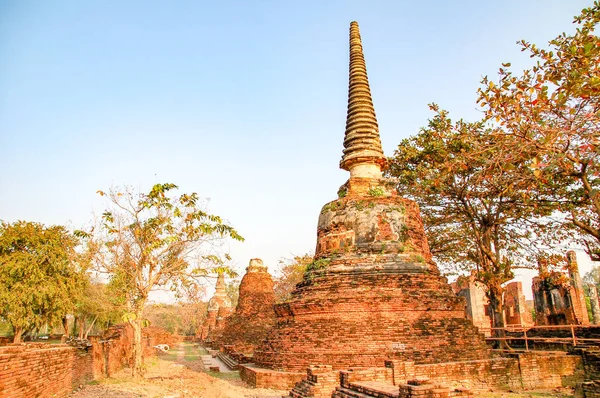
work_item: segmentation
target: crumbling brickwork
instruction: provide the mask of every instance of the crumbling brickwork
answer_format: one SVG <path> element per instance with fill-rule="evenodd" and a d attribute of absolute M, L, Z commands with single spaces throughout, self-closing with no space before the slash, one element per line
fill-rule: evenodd
<path fill-rule="evenodd" d="M 67 345 L 52 345 L 44 343 L 30 343 L 18 345 L 11 345 L 0 347 L 0 397 L 67 397 L 75 387 L 94 379 L 92 357 L 89 353 Z"/>
<path fill-rule="evenodd" d="M 214 295 L 209 301 L 207 309 L 207 314 L 206 319 L 201 329 L 200 336 L 201 340 L 214 341 L 216 336 L 224 326 L 226 318 L 230 316 L 232 312 L 232 308 L 231 301 L 227 295 L 225 284 L 224 274 L 220 273 L 217 278 Z"/>
<path fill-rule="evenodd" d="M 67 397 L 74 388 L 89 381 L 109 376 L 131 363 L 133 331 L 130 325 L 122 324 L 107 329 L 100 338 L 91 339 L 91 349 L 81 349 L 64 344 L 30 343 L 0 347 L 0 398 L 7 397 Z M 159 328 L 144 328 L 143 333 L 143 347 L 145 356 L 155 355 L 154 344 L 175 343 L 176 339 L 170 338 L 167 332 Z"/>
<path fill-rule="evenodd" d="M 274 283 L 266 267 L 260 259 L 252 259 L 240 284 L 238 303 L 234 313 L 228 318 L 222 331 L 218 337 L 219 344 L 228 346 L 229 354 L 240 353 L 250 357 L 256 348 L 264 339 L 268 331 L 274 326 L 276 316 L 273 308 L 275 300 L 273 288 Z"/>
<path fill-rule="evenodd" d="M 532 314 L 527 305 L 525 297 L 523 293 L 522 282 L 515 281 L 507 284 L 504 289 L 504 306 L 505 324 L 508 326 L 518 326 L 529 327 L 534 325 Z"/>
<path fill-rule="evenodd" d="M 537 325 L 590 325 L 583 289 L 576 258 L 574 251 L 568 251 L 567 258 L 569 267 L 568 272 L 568 278 L 563 274 L 556 272 L 549 272 L 541 265 L 539 276 L 533 278 L 532 287 L 534 298 Z"/>
<path fill-rule="evenodd" d="M 451 286 L 454 292 L 459 296 L 464 297 L 466 302 L 465 313 L 467 318 L 471 320 L 476 327 L 487 336 L 491 336 L 491 319 L 489 309 L 489 300 L 486 295 L 486 291 L 484 286 L 481 282 L 477 282 L 474 276 L 460 276 Z"/>

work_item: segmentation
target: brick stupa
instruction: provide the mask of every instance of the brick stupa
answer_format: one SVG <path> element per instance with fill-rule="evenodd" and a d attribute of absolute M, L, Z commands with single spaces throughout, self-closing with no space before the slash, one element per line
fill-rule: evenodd
<path fill-rule="evenodd" d="M 350 74 L 348 111 L 341 168 L 350 172 L 350 178 L 338 191 L 338 199 L 326 204 L 321 211 L 318 222 L 315 261 L 309 266 L 302 282 L 297 285 L 289 302 L 276 305 L 277 323 L 254 353 L 255 367 L 301 373 L 310 365 L 330 365 L 334 369 L 383 366 L 385 359 L 411 361 L 420 364 L 488 358 L 488 353 L 483 336 L 464 315 L 465 303 L 463 298 L 455 296 L 445 278 L 441 276 L 428 247 L 418 206 L 414 201 L 397 196 L 393 182 L 382 178 L 382 171 L 386 163 L 380 141 L 379 132 L 368 81 L 358 24 L 352 21 L 350 28 Z"/>
<path fill-rule="evenodd" d="M 214 295 L 211 298 L 208 303 L 206 319 L 202 328 L 201 335 L 201 339 L 208 342 L 213 341 L 224 325 L 225 320 L 232 312 L 232 304 L 226 292 L 225 280 L 223 272 L 218 274 Z"/>
<path fill-rule="evenodd" d="M 266 267 L 261 259 L 252 259 L 246 269 L 246 273 L 242 279 L 239 288 L 239 297 L 237 306 L 234 313 L 228 318 L 218 339 L 219 343 L 226 347 L 229 354 L 251 357 L 256 347 L 263 341 L 267 333 L 275 324 L 275 318 L 274 305 L 275 301 L 273 280 Z"/>

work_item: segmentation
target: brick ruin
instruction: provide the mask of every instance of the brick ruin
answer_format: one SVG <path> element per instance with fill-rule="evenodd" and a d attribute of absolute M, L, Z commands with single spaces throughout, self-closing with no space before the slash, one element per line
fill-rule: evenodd
<path fill-rule="evenodd" d="M 275 325 L 275 313 L 273 308 L 275 299 L 273 287 L 274 283 L 266 267 L 261 259 L 251 259 L 239 287 L 239 297 L 235 312 L 227 319 L 223 328 L 217 339 L 218 343 L 224 347 L 228 354 L 239 360 L 246 359 L 252 356 L 256 347 L 262 342 L 268 331 Z"/>
<path fill-rule="evenodd" d="M 466 317 L 487 336 L 491 336 L 491 327 L 492 323 L 489 308 L 489 301 L 487 297 L 485 287 L 481 282 L 476 281 L 474 275 L 468 276 L 461 276 L 454 282 L 450 284 L 455 294 L 465 298 L 466 303 L 465 312 Z"/>
<path fill-rule="evenodd" d="M 560 273 L 547 271 L 542 263 L 540 266 L 540 276 L 533 278 L 532 287 L 534 298 L 537 325 L 589 325 L 590 323 L 586 306 L 582 282 L 579 273 L 575 252 L 569 251 L 567 254 L 569 278 L 565 280 Z"/>
<path fill-rule="evenodd" d="M 83 346 L 79 348 L 65 344 L 34 343 L 10 344 L 0 347 L 0 397 L 66 397 L 79 385 L 113 375 L 114 373 L 131 364 L 133 331 L 130 325 L 123 324 L 113 326 L 105 331 L 102 336 L 91 338 L 91 346 Z M 145 357 L 155 355 L 154 346 L 158 344 L 174 344 L 180 340 L 160 328 L 150 327 L 143 329 L 143 348 Z"/>
<path fill-rule="evenodd" d="M 465 298 L 466 302 L 465 315 L 487 336 L 491 336 L 491 318 L 489 308 L 489 301 L 486 295 L 486 289 L 483 284 L 475 280 L 475 276 L 461 276 L 456 281 L 451 284 L 454 293 Z M 529 327 L 534 325 L 531 309 L 527 303 L 523 291 L 521 282 L 515 281 L 507 284 L 504 288 L 503 296 L 505 325 L 510 326 L 516 326 Z"/>
<path fill-rule="evenodd" d="M 201 340 L 206 341 L 213 341 L 224 325 L 226 319 L 232 312 L 232 304 L 226 292 L 225 280 L 223 272 L 218 274 L 214 294 L 208 303 L 206 319 L 201 329 L 200 336 Z"/>
<path fill-rule="evenodd" d="M 254 353 L 255 368 L 242 370 L 242 377 L 252 379 L 263 369 L 303 372 L 309 365 L 328 365 L 335 369 L 382 366 L 386 359 L 410 361 L 421 364 L 449 361 L 487 359 L 489 355 L 483 336 L 464 315 L 464 299 L 455 295 L 433 261 L 427 243 L 418 207 L 415 202 L 397 195 L 393 182 L 382 178 L 382 170 L 386 161 L 381 146 L 376 118 L 372 103 L 358 25 L 353 21 L 350 30 L 350 75 L 348 113 L 341 168 L 350 172 L 350 178 L 339 190 L 338 199 L 324 205 L 319 217 L 315 261 L 309 266 L 302 282 L 297 285 L 289 302 L 276 305 L 277 323 Z"/>
<path fill-rule="evenodd" d="M 451 283 L 454 293 L 465 298 L 466 302 L 465 311 L 467 318 L 471 319 L 474 325 L 484 332 L 487 336 L 491 335 L 491 318 L 489 310 L 489 301 L 486 295 L 486 287 L 480 282 L 476 281 L 474 275 L 469 276 L 461 276 L 455 282 Z M 503 295 L 504 317 L 505 325 L 512 326 L 530 327 L 534 325 L 532 310 L 528 304 L 523 293 L 522 282 L 514 281 L 505 285 Z"/>
<path fill-rule="evenodd" d="M 514 281 L 507 284 L 504 288 L 504 308 L 505 324 L 508 326 L 517 326 L 530 327 L 534 325 L 532 310 L 527 304 L 526 299 L 523 293 L 522 282 Z"/>

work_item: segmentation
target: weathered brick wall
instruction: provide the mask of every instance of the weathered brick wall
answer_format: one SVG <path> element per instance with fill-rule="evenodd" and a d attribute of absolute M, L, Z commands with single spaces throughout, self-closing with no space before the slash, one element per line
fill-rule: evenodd
<path fill-rule="evenodd" d="M 591 380 L 600 380 L 600 351 L 596 350 L 591 350 L 583 350 L 582 354 L 583 356 L 586 379 Z"/>
<path fill-rule="evenodd" d="M 487 358 L 489 354 L 483 337 L 465 316 L 463 299 L 455 296 L 443 278 L 437 275 L 416 273 L 392 274 L 381 272 L 365 273 L 356 275 L 335 273 L 321 276 L 315 276 L 294 293 L 298 296 L 293 301 L 275 306 L 278 317 L 277 327 L 270 331 L 266 340 L 254 353 L 255 363 L 275 370 L 302 371 L 312 364 L 328 364 L 337 369 L 380 366 L 387 358 L 410 360 L 420 363 L 428 363 Z"/>
<path fill-rule="evenodd" d="M 530 352 L 516 354 L 519 364 L 522 386 L 525 389 L 535 389 L 554 388 L 558 386 L 574 386 L 577 382 L 582 380 L 584 375 L 581 357 L 577 355 L 567 355 L 564 353 L 537 353 L 532 351 Z"/>
<path fill-rule="evenodd" d="M 7 397 L 66 397 L 76 387 L 89 381 L 111 375 L 131 363 L 133 332 L 131 326 L 123 324 L 114 326 L 106 330 L 101 338 L 91 338 L 92 349 L 84 350 L 63 344 L 30 343 L 0 347 L 0 398 Z M 160 328 L 146 328 L 143 332 L 143 347 L 146 355 L 153 355 L 156 351 L 152 348 L 154 344 L 174 343 L 178 340 Z"/>
<path fill-rule="evenodd" d="M 473 323 L 481 331 L 487 336 L 491 336 L 491 318 L 489 314 L 489 300 L 486 296 L 486 291 L 485 287 L 481 282 L 477 282 L 472 274 L 471 276 L 460 276 L 451 286 L 454 292 L 459 296 L 464 297 L 466 301 L 465 314 Z"/>
<path fill-rule="evenodd" d="M 506 325 L 532 326 L 534 324 L 532 315 L 527 306 L 525 297 L 523 293 L 522 282 L 516 281 L 509 283 L 505 286 L 504 299 L 504 305 L 505 321 Z"/>
<path fill-rule="evenodd" d="M 151 340 L 148 344 L 152 346 L 160 344 L 166 344 L 172 346 L 184 340 L 184 336 L 174 335 L 162 328 L 153 326 L 150 326 L 143 329 L 143 336 L 146 338 Z M 190 335 L 188 341 L 191 341 L 191 337 Z"/>
<path fill-rule="evenodd" d="M 133 353 L 132 347 L 133 335 L 133 328 L 128 324 L 121 324 L 112 326 L 104 332 L 101 338 L 92 340 L 94 361 L 94 373 L 97 377 L 104 376 L 109 377 L 118 371 L 125 367 L 130 367 L 132 363 Z M 142 330 L 142 346 L 145 358 L 156 354 L 155 346 L 159 344 L 167 344 L 171 346 L 179 342 L 181 337 L 172 335 L 161 328 L 155 327 L 147 327 Z"/>
<path fill-rule="evenodd" d="M 426 378 L 435 383 L 449 384 L 454 381 L 461 381 L 467 383 L 469 387 L 483 388 L 494 387 L 516 389 L 549 389 L 562 386 L 573 386 L 579 381 L 583 380 L 583 370 L 580 356 L 561 353 L 543 353 L 529 352 L 516 354 L 508 358 L 497 358 L 485 360 L 416 365 L 411 362 L 387 361 L 386 365 L 394 368 L 394 380 L 396 384 L 405 383 L 409 380 L 417 378 Z"/>
<path fill-rule="evenodd" d="M 279 372 L 257 367 L 252 364 L 245 364 L 239 368 L 240 372 L 240 376 L 242 380 L 251 385 L 258 388 L 268 388 L 286 390 L 293 388 L 296 383 L 301 381 L 305 377 L 305 372 Z"/>
<path fill-rule="evenodd" d="M 44 343 L 32 343 L 19 345 L 0 347 L 0 397 L 65 397 L 76 387 L 93 379 L 93 362 L 91 353 L 66 345 L 52 345 Z"/>

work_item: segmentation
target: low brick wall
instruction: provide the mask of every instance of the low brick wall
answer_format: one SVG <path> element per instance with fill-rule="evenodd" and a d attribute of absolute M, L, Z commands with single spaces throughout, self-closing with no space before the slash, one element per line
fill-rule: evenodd
<path fill-rule="evenodd" d="M 0 397 L 65 397 L 77 386 L 93 380 L 93 362 L 92 357 L 88 352 L 66 345 L 52 345 L 44 343 L 31 343 L 19 345 L 11 345 L 0 347 Z"/>
<path fill-rule="evenodd" d="M 576 395 L 577 397 L 588 398 L 600 398 L 600 350 L 596 349 L 586 349 L 582 350 L 582 355 L 585 372 L 585 382 L 581 383 L 577 386 Z"/>
<path fill-rule="evenodd" d="M 90 381 L 109 376 L 131 364 L 133 331 L 129 325 L 117 325 L 110 328 L 100 337 L 91 338 L 92 348 L 85 350 L 64 344 L 30 343 L 15 345 L 10 344 L 0 347 L 0 398 L 25 397 L 67 397 L 75 387 Z M 160 329 L 154 328 L 148 331 L 144 330 L 143 339 L 144 356 L 155 355 L 154 344 L 176 343 L 178 341 Z"/>
<path fill-rule="evenodd" d="M 528 352 L 513 355 L 507 358 L 496 358 L 492 359 L 417 365 L 409 361 L 387 360 L 384 367 L 376 368 L 357 368 L 341 372 L 341 379 L 350 382 L 381 382 L 391 385 L 399 386 L 416 379 L 427 379 L 429 384 L 451 386 L 457 384 L 466 389 L 474 388 L 479 389 L 496 388 L 517 390 L 548 389 L 564 386 L 574 386 L 584 380 L 584 375 L 581 357 L 577 355 L 568 355 L 563 352 Z M 317 395 L 330 396 L 333 391 L 330 381 L 330 372 L 324 370 L 332 368 L 325 366 L 309 368 L 305 374 L 275 371 L 257 367 L 252 364 L 240 365 L 240 373 L 242 380 L 255 387 L 266 387 L 282 389 L 290 389 L 298 381 L 290 394 L 294 398 Z M 324 382 L 318 382 L 319 372 L 323 373 Z"/>
<path fill-rule="evenodd" d="M 268 388 L 286 390 L 292 389 L 296 383 L 302 381 L 306 374 L 307 373 L 291 372 L 284 372 L 261 368 L 257 367 L 252 364 L 239 365 L 240 375 L 241 379 L 252 386 L 259 388 Z"/>
<path fill-rule="evenodd" d="M 488 360 L 483 360 L 420 365 L 416 365 L 411 362 L 387 361 L 386 366 L 394 367 L 394 384 L 400 384 L 412 379 L 424 377 L 435 383 L 449 384 L 454 381 L 464 382 L 471 388 L 481 388 L 494 387 L 520 390 L 539 389 L 550 389 L 562 386 L 574 386 L 583 379 L 583 370 L 581 357 L 577 355 L 568 355 L 562 352 L 529 352 L 516 354 L 508 358 L 496 358 Z"/>

